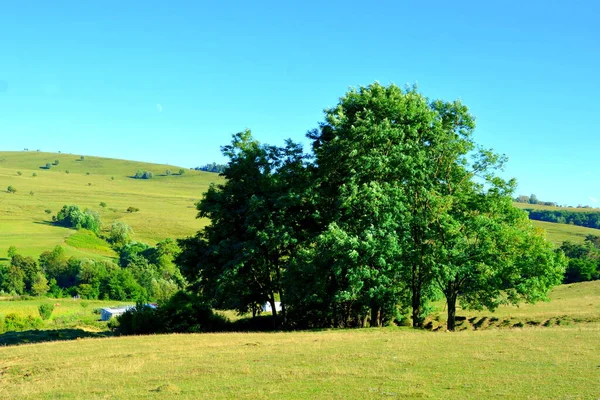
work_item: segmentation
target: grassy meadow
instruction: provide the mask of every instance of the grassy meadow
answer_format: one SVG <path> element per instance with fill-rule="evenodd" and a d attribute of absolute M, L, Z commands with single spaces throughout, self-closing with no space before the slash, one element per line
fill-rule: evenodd
<path fill-rule="evenodd" d="M 495 313 L 458 310 L 458 315 L 469 317 L 461 331 L 452 333 L 399 327 L 293 332 L 257 333 L 184 334 L 129 337 L 106 337 L 101 331 L 83 334 L 62 329 L 56 333 L 67 337 L 49 337 L 53 342 L 0 347 L 0 398 L 21 399 L 117 399 L 208 398 L 212 399 L 311 398 L 341 399 L 412 398 L 596 399 L 600 394 L 600 281 L 558 286 L 551 292 L 551 302 L 500 308 Z M 26 314 L 36 311 L 37 301 L 0 301 L 0 314 L 9 311 Z M 54 317 L 82 313 L 80 301 L 65 299 Z M 526 322 L 522 324 L 497 325 L 488 324 L 491 319 Z M 528 324 L 527 320 L 542 322 L 554 319 L 563 323 Z M 106 303 L 90 301 L 87 310 Z M 432 319 L 443 316 L 444 309 L 439 309 Z M 79 339 L 71 342 L 64 341 L 70 335 Z M 484 317 L 488 323 L 479 324 Z"/>
<path fill-rule="evenodd" d="M 411 330 L 407 328 L 387 328 L 284 333 L 245 333 L 168 335 L 91 339 L 0 348 L 0 398 L 21 399 L 161 399 L 165 398 L 198 399 L 260 399 L 275 398 L 298 399 L 315 398 L 338 399 L 413 398 L 508 399 L 596 399 L 600 393 L 600 381 L 598 377 L 600 324 L 589 324 L 582 326 L 474 331 L 450 333 Z"/>
<path fill-rule="evenodd" d="M 186 169 L 184 175 L 178 175 L 180 167 L 86 156 L 81 161 L 79 155 L 37 152 L 0 152 L 0 259 L 6 256 L 6 251 L 10 245 L 15 245 L 21 254 L 37 257 L 40 253 L 60 244 L 64 246 L 68 254 L 83 257 L 114 257 L 112 250 L 71 230 L 50 224 L 51 218 L 66 204 L 79 205 L 82 209 L 89 208 L 99 212 L 105 228 L 115 221 L 122 221 L 131 226 L 135 232 L 134 239 L 153 244 L 165 238 L 178 238 L 192 234 L 203 227 L 206 221 L 196 219 L 195 205 L 210 184 L 221 178 L 216 174 Z M 130 178 L 139 170 L 154 172 L 154 178 L 147 180 Z M 47 170 L 42 167 L 59 159 L 59 164 Z M 127 213 L 126 209 L 130 206 L 140 208 L 139 212 Z M 5 190 L 9 185 L 17 189 L 16 193 L 9 193 Z M 173 171 L 172 176 L 164 174 L 167 169 Z M 104 208 L 100 206 L 101 201 L 107 204 Z"/>

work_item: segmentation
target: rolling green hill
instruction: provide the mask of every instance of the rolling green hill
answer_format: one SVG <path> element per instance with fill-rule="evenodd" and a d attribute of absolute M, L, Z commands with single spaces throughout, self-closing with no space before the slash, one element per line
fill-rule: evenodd
<path fill-rule="evenodd" d="M 115 256 L 111 249 L 92 244 L 85 238 L 74 236 L 75 231 L 50 224 L 51 218 L 65 203 L 92 209 L 99 212 L 105 227 L 116 221 L 122 221 L 131 226 L 135 232 L 134 239 L 152 244 L 165 238 L 177 238 L 193 234 L 207 222 L 196 218 L 195 204 L 207 189 L 209 184 L 222 179 L 216 174 L 186 169 L 183 175 L 178 174 L 180 167 L 87 156 L 82 161 L 79 155 L 37 152 L 0 152 L 0 258 L 5 257 L 8 246 L 15 245 L 21 254 L 35 256 L 59 244 L 64 246 L 68 254 L 88 257 Z M 154 178 L 146 180 L 130 178 L 139 170 L 154 172 Z M 140 208 L 139 212 L 131 213 L 125 212 L 129 206 Z M 59 164 L 48 169 L 41 168 L 59 159 Z M 15 187 L 16 193 L 6 192 L 8 186 Z M 167 169 L 173 171 L 172 175 L 164 175 Z M 101 201 L 108 205 L 104 208 L 100 206 Z"/>

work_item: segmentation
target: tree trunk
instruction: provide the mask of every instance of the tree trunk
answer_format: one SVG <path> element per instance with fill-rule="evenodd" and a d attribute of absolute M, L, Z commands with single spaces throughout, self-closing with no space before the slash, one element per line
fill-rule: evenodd
<path fill-rule="evenodd" d="M 452 293 L 451 295 L 447 297 L 447 304 L 448 308 L 447 317 L 447 327 L 448 331 L 454 331 L 455 329 L 456 313 L 456 303 L 457 297 L 456 293 Z"/>
<path fill-rule="evenodd" d="M 272 293 L 271 293 L 269 301 L 270 304 L 272 309 L 273 321 L 273 328 L 276 329 L 277 329 L 277 312 L 276 307 L 274 294 Z"/>
<path fill-rule="evenodd" d="M 422 328 L 423 323 L 421 316 L 421 289 L 416 276 L 415 268 L 413 266 L 412 289 L 412 316 L 413 328 Z"/>
<path fill-rule="evenodd" d="M 374 305 L 371 308 L 371 312 L 370 327 L 379 327 L 380 325 L 379 312 L 379 307 Z"/>
<path fill-rule="evenodd" d="M 279 289 L 280 301 L 282 309 L 281 311 L 282 321 L 283 328 L 286 329 L 287 323 L 287 313 L 286 306 L 284 300 L 283 291 Z"/>

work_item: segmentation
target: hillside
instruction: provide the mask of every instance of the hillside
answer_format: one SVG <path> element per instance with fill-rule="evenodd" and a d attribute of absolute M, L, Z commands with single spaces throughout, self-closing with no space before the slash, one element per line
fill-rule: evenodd
<path fill-rule="evenodd" d="M 600 236 L 600 230 L 596 229 L 583 227 L 567 224 L 563 224 L 540 221 L 531 221 L 533 225 L 546 231 L 547 239 L 559 247 L 564 241 L 569 241 L 575 243 L 583 243 L 586 236 L 591 235 Z"/>
<path fill-rule="evenodd" d="M 7 248 L 12 245 L 16 246 L 22 254 L 34 256 L 59 244 L 64 246 L 68 254 L 80 256 L 113 256 L 112 250 L 98 247 L 83 238 L 73 237 L 75 231 L 50 224 L 51 218 L 64 204 L 72 204 L 98 211 L 106 227 L 115 221 L 122 221 L 131 226 L 135 232 L 134 239 L 152 244 L 167 237 L 177 238 L 193 234 L 207 222 L 196 219 L 195 204 L 207 189 L 209 184 L 220 179 L 217 174 L 186 169 L 183 175 L 178 174 L 180 167 L 88 156 L 81 160 L 79 155 L 37 152 L 0 152 L 0 216 L 2 223 L 0 234 L 0 258 L 5 257 Z M 130 178 L 139 170 L 154 172 L 154 178 L 146 180 Z M 127 213 L 126 209 L 130 206 L 140 208 L 139 212 Z M 48 163 L 52 163 L 59 159 L 59 164 L 48 169 L 42 168 Z M 7 186 L 13 186 L 17 191 L 11 194 L 6 191 Z M 172 175 L 164 175 L 167 169 L 173 171 Z M 108 205 L 104 208 L 100 206 L 101 201 Z"/>

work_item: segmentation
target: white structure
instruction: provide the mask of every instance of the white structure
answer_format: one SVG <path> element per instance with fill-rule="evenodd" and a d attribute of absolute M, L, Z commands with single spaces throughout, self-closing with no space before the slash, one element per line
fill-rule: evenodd
<path fill-rule="evenodd" d="M 261 308 L 262 308 L 262 312 L 268 312 L 272 313 L 272 310 L 271 303 L 267 302 L 263 304 Z M 282 302 L 275 302 L 275 307 L 277 312 L 281 311 L 282 310 L 281 303 Z"/>
<path fill-rule="evenodd" d="M 127 311 L 131 309 L 135 309 L 135 305 L 131 305 L 127 306 L 108 308 L 101 308 L 101 321 L 107 321 L 114 317 L 120 316 Z M 145 304 L 144 307 L 149 307 L 154 309 L 158 307 L 154 304 Z"/>
<path fill-rule="evenodd" d="M 101 320 L 103 321 L 107 321 L 114 317 L 121 315 L 127 311 L 127 310 L 135 308 L 135 306 L 124 306 L 122 307 L 106 308 L 102 308 L 101 311 Z"/>

